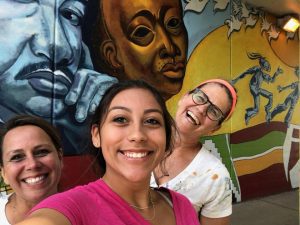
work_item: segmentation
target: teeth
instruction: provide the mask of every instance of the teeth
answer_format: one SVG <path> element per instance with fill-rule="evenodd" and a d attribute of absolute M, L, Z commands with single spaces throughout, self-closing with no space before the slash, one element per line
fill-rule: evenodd
<path fill-rule="evenodd" d="M 41 177 L 29 178 L 25 179 L 24 181 L 29 184 L 33 184 L 37 183 L 42 180 L 43 180 L 45 176 L 39 176 Z"/>
<path fill-rule="evenodd" d="M 147 156 L 148 153 L 146 152 L 142 153 L 130 152 L 124 152 L 124 155 L 130 158 L 142 158 L 146 156 Z"/>
<path fill-rule="evenodd" d="M 187 111 L 187 115 L 190 116 L 193 121 L 194 121 L 195 125 L 199 125 L 200 123 L 198 119 L 191 111 Z"/>

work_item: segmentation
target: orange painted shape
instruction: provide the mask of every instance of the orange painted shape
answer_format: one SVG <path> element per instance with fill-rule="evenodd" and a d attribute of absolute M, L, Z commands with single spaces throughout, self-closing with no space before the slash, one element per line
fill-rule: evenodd
<path fill-rule="evenodd" d="M 234 166 L 236 170 L 237 174 L 237 176 L 242 176 L 244 175 L 256 173 L 265 169 L 269 167 L 274 164 L 281 163 L 283 163 L 283 153 L 282 149 L 277 149 L 267 154 L 262 156 L 249 159 L 234 161 Z"/>

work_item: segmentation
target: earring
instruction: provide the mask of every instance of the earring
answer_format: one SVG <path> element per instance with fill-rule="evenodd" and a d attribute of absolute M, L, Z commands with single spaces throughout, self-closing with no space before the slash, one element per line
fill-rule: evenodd
<path fill-rule="evenodd" d="M 99 141 L 98 140 L 95 144 L 94 142 L 95 147 L 98 148 L 100 147 Z"/>

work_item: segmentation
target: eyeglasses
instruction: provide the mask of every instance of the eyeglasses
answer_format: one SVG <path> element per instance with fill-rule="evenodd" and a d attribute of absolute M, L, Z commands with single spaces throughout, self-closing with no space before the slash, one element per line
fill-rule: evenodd
<path fill-rule="evenodd" d="M 208 118 L 214 121 L 217 121 L 225 117 L 222 111 L 215 105 L 210 101 L 208 97 L 200 88 L 196 88 L 193 92 L 192 94 L 192 98 L 195 104 L 198 105 L 203 105 L 207 103 L 209 103 L 209 104 L 206 110 L 206 114 Z"/>

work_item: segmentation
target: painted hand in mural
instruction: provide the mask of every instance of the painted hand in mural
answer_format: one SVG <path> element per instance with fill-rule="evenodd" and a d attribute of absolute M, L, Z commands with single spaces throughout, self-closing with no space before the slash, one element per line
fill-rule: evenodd
<path fill-rule="evenodd" d="M 78 148 L 78 144 L 82 139 L 79 133 L 88 126 L 87 121 L 88 116 L 97 105 L 105 89 L 117 79 L 94 72 L 88 50 L 82 41 L 81 25 L 85 14 L 87 1 L 83 0 L 29 1 L 0 0 L 0 28 L 1 32 L 0 49 L 0 123 L 4 123 L 13 116 L 17 114 L 30 114 L 45 118 L 60 128 L 64 141 L 68 143 L 64 147 L 71 155 L 83 150 Z"/>
<path fill-rule="evenodd" d="M 86 119 L 88 114 L 92 114 L 95 110 L 98 105 L 105 90 L 112 84 L 118 80 L 115 78 L 95 72 L 94 70 L 84 69 L 79 69 L 76 73 L 74 77 L 74 81 L 70 90 L 68 94 L 65 99 L 66 105 L 72 105 L 76 104 L 76 109 L 75 118 L 77 122 L 82 122 Z"/>
<path fill-rule="evenodd" d="M 278 85 L 278 87 L 277 88 L 279 93 L 283 90 L 282 86 Z"/>
<path fill-rule="evenodd" d="M 68 94 L 66 95 L 65 102 L 68 106 L 76 105 L 76 111 L 74 116 L 77 122 L 82 122 L 87 119 L 88 114 L 93 114 L 100 101 L 105 90 L 111 85 L 117 81 L 117 79 L 113 77 L 107 75 L 101 74 L 91 69 L 93 68 L 88 49 L 86 45 L 82 42 L 82 47 L 83 51 L 82 56 L 82 65 L 86 68 L 79 68 L 74 75 L 74 80 Z"/>

